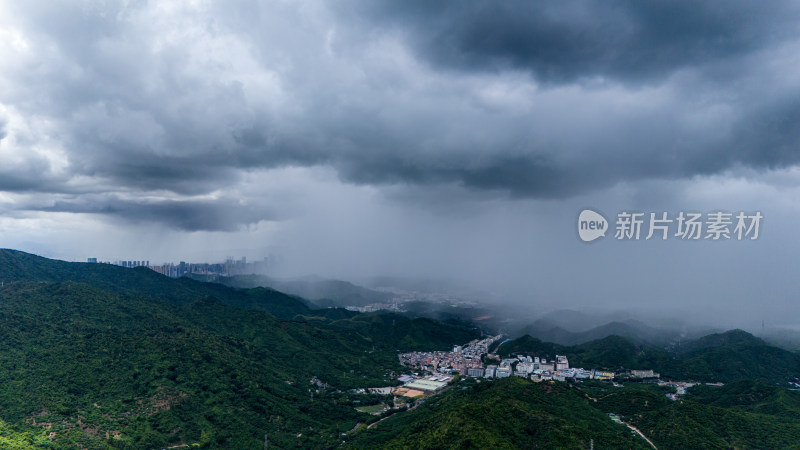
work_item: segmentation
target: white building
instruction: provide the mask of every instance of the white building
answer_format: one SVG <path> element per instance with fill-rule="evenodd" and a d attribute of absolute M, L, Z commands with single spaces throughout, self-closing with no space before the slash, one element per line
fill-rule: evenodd
<path fill-rule="evenodd" d="M 511 373 L 511 369 L 506 367 L 502 368 L 497 368 L 495 372 L 495 377 L 499 379 L 500 378 L 502 378 L 509 377 Z"/>

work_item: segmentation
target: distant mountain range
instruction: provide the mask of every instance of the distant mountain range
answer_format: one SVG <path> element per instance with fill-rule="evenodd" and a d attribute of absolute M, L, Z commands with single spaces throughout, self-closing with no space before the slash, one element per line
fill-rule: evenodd
<path fill-rule="evenodd" d="M 532 336 L 544 341 L 552 342 L 564 345 L 575 345 L 606 337 L 612 335 L 625 337 L 634 341 L 662 347 L 701 336 L 714 331 L 708 328 L 700 328 L 688 329 L 683 325 L 669 323 L 663 326 L 654 326 L 632 317 L 628 314 L 623 312 L 614 312 L 599 314 L 591 314 L 570 310 L 558 310 L 546 314 L 532 322 L 517 329 L 512 334 L 516 336 L 523 335 Z"/>
<path fill-rule="evenodd" d="M 611 312 L 600 314 L 592 314 L 566 309 L 549 312 L 528 324 L 514 329 L 511 334 L 517 336 L 527 334 L 543 341 L 566 345 L 576 345 L 613 335 L 625 337 L 634 341 L 661 347 L 703 335 L 708 329 L 695 330 L 689 333 L 682 327 L 672 323 L 667 326 L 658 327 L 649 325 L 625 312 Z M 290 279 L 278 279 L 260 275 L 242 275 L 230 277 L 213 276 L 212 281 L 233 287 L 242 288 L 264 287 L 294 295 L 313 308 L 324 308 L 367 305 L 390 302 L 395 294 L 371 289 L 341 280 L 335 280 L 312 276 Z M 516 307 L 483 305 L 468 306 L 426 301 L 410 301 L 402 304 L 408 315 L 414 317 L 426 317 L 442 320 L 473 321 L 488 333 L 495 333 L 507 328 L 503 322 L 507 316 L 520 320 L 514 316 Z M 432 291 L 438 288 L 452 287 L 448 283 L 429 280 L 417 280 L 393 277 L 380 277 L 369 280 L 373 284 L 381 286 L 400 286 Z M 194 279 L 206 281 L 204 275 L 189 275 Z"/>
<path fill-rule="evenodd" d="M 710 382 L 728 382 L 745 379 L 757 380 L 784 385 L 800 375 L 800 354 L 773 346 L 742 330 L 733 330 L 709 335 L 695 340 L 687 341 L 673 351 L 614 335 L 572 346 L 566 346 L 540 340 L 527 335 L 501 344 L 496 351 L 502 356 L 529 354 L 553 358 L 557 354 L 567 355 L 571 364 L 576 367 L 612 369 L 652 369 L 669 378 Z"/>
<path fill-rule="evenodd" d="M 202 275 L 189 275 L 193 278 L 202 281 L 211 281 L 238 288 L 268 287 L 279 291 L 298 296 L 310 301 L 317 308 L 356 306 L 365 306 L 371 304 L 389 302 L 395 295 L 385 292 L 377 291 L 353 284 L 347 281 L 327 279 L 313 276 L 293 279 L 277 279 L 262 275 L 240 275 L 229 277 L 220 277 L 216 276 L 209 280 Z"/>
<path fill-rule="evenodd" d="M 672 388 L 626 381 L 623 388 L 604 383 L 537 383 L 517 377 L 495 381 L 459 377 L 439 394 L 420 401 L 409 411 L 390 410 L 376 417 L 360 409 L 393 403 L 391 397 L 352 391 L 357 388 L 397 385 L 397 375 L 407 370 L 399 365 L 397 351 L 444 350 L 479 337 L 481 331 L 463 318 L 486 311 L 467 308 L 437 311 L 442 320 L 398 314 L 361 314 L 339 308 L 318 308 L 312 301 L 268 287 L 241 288 L 183 278 L 170 279 L 145 268 L 130 269 L 104 264 L 66 263 L 11 250 L 0 250 L 0 448 L 262 448 L 266 441 L 273 447 L 333 448 L 514 448 L 547 447 L 650 448 L 647 443 L 607 416 L 615 412 L 647 434 L 659 448 L 790 448 L 800 441 L 800 396 L 786 387 L 800 375 L 800 354 L 775 347 L 745 331 L 735 330 L 693 338 L 684 334 L 669 346 L 659 345 L 674 335 L 624 316 L 599 324 L 578 313 L 551 314 L 532 324 L 530 331 L 544 330 L 568 344 L 547 342 L 527 334 L 503 343 L 495 350 L 505 357 L 522 353 L 550 358 L 565 353 L 573 366 L 614 369 L 651 369 L 675 380 L 722 381 L 726 386 L 697 386 L 675 403 L 665 396 Z M 346 282 L 318 284 L 328 292 L 372 294 Z M 326 280 L 302 280 L 304 288 Z"/>
<path fill-rule="evenodd" d="M 524 328 L 519 332 L 547 341 L 565 345 L 575 345 L 606 337 L 610 335 L 615 335 L 629 338 L 633 340 L 658 345 L 665 345 L 677 339 L 680 335 L 677 331 L 654 328 L 634 319 L 628 319 L 624 321 L 614 321 L 580 332 L 569 331 L 559 326 L 553 326 L 545 320 L 541 319 Z"/>

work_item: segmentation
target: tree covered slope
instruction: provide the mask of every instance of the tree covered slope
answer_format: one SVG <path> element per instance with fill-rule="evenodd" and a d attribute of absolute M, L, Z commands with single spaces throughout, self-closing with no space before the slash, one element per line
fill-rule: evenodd
<path fill-rule="evenodd" d="M 101 264 L 65 263 L 7 250 L 0 252 L 0 353 L 0 441 L 31 442 L 44 436 L 56 448 L 159 448 L 190 443 L 215 448 L 251 448 L 263 446 L 265 434 L 273 447 L 330 447 L 337 441 L 340 433 L 374 417 L 353 408 L 366 396 L 349 392 L 350 388 L 387 386 L 396 383 L 394 376 L 401 370 L 396 354 L 400 347 L 443 348 L 472 339 L 477 333 L 468 327 L 428 320 L 351 314 L 325 316 L 292 296 L 265 289 L 240 290 L 214 284 L 164 277 L 146 269 L 129 269 Z"/>

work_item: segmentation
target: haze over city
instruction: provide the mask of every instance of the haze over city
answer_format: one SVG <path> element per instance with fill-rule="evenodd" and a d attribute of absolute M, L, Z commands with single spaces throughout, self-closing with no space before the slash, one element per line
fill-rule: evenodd
<path fill-rule="evenodd" d="M 489 299 L 537 310 L 580 308 L 658 312 L 718 326 L 759 327 L 763 323 L 800 328 L 797 309 L 800 206 L 800 33 L 800 6 L 793 2 L 755 3 L 642 2 L 504 3 L 426 2 L 84 2 L 2 1 L 0 11 L 0 246 L 76 262 L 88 259 L 219 262 L 230 256 L 257 260 L 271 254 L 281 256 L 280 276 L 316 275 L 358 281 L 378 274 L 444 280 L 493 294 Z M 615 239 L 613 227 L 619 212 L 663 213 L 761 213 L 758 239 L 644 239 Z M 603 239 L 587 244 L 578 239 L 577 216 L 585 207 L 604 213 L 611 229 Z"/>

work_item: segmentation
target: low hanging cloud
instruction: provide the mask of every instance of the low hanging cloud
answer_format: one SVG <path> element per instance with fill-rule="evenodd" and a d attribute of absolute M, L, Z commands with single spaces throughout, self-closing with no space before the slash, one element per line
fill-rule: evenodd
<path fill-rule="evenodd" d="M 44 196 L 79 195 L 71 201 L 40 202 L 43 211 L 85 212 L 160 223 L 183 230 L 230 230 L 283 216 L 259 200 L 260 192 L 240 187 L 248 174 L 294 167 L 331 167 L 343 182 L 389 188 L 394 199 L 400 186 L 418 192 L 447 192 L 466 201 L 473 197 L 561 199 L 624 183 L 653 179 L 685 179 L 745 167 L 763 170 L 794 166 L 800 161 L 798 121 L 800 88 L 796 51 L 800 50 L 798 7 L 792 2 L 771 3 L 623 2 L 347 2 L 336 7 L 323 2 L 239 4 L 224 2 L 185 4 L 72 3 L 30 2 L 2 5 L 0 105 L 11 114 L 0 126 L 0 152 L 17 155 L 13 169 L 3 169 L 0 191 L 37 192 Z M 222 188 L 228 192 L 226 200 L 195 200 Z M 144 200 L 165 191 L 170 200 Z"/>
<path fill-rule="evenodd" d="M 138 200 L 122 199 L 115 196 L 90 196 L 73 200 L 59 200 L 48 206 L 38 206 L 36 210 L 47 212 L 62 212 L 86 214 L 100 214 L 130 223 L 158 223 L 184 231 L 233 231 L 244 225 L 252 225 L 264 220 L 272 219 L 268 207 L 255 208 L 236 199 L 230 198 L 191 200 Z"/>

